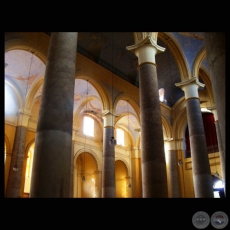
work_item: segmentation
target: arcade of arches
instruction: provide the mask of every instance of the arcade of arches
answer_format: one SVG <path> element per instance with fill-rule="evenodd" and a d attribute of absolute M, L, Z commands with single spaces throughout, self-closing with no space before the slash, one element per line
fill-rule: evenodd
<path fill-rule="evenodd" d="M 145 42 L 135 40 L 136 44 L 128 48 L 131 53 L 133 48 L 139 60 L 139 88 L 81 54 L 77 52 L 77 33 L 54 33 L 50 36 L 41 32 L 8 33 L 5 39 L 5 110 L 4 161 L 4 193 L 6 198 L 60 197 L 87 198 L 123 198 L 166 197 L 170 198 L 225 197 L 226 193 L 225 182 L 225 139 L 221 138 L 222 128 L 219 124 L 222 118 L 221 112 L 225 103 L 219 106 L 218 89 L 213 84 L 217 84 L 218 79 L 213 83 L 215 65 L 208 74 L 201 64 L 210 51 L 210 61 L 215 54 L 209 48 L 212 39 L 207 40 L 206 48 L 194 62 L 193 70 L 188 71 L 187 77 L 181 76 L 179 81 L 174 84 L 184 95 L 170 107 L 164 98 L 167 93 L 167 88 L 157 88 L 147 75 L 152 75 L 157 78 L 156 68 L 157 62 L 151 61 L 150 52 L 157 56 L 156 51 L 162 49 L 150 42 L 157 37 L 153 34 L 149 44 L 144 35 L 139 39 Z M 116 145 L 109 139 L 113 136 L 115 140 L 119 139 L 117 130 L 122 131 L 123 145 L 121 140 Z M 181 73 L 186 70 L 179 58 L 176 62 Z M 88 124 L 88 130 L 94 131 L 89 135 L 84 132 L 84 125 Z M 220 82 L 224 82 L 225 73 L 220 73 Z M 84 124 L 84 117 L 91 118 Z M 219 64 L 218 68 L 225 69 L 225 66 Z M 179 55 L 173 52 L 175 60 Z M 145 44 L 150 48 L 142 49 Z M 220 188 L 216 187 L 219 181 Z"/>

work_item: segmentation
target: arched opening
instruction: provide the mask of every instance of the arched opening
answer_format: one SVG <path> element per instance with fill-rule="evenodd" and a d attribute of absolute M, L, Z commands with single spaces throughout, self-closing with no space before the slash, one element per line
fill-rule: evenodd
<path fill-rule="evenodd" d="M 77 168 L 77 197 L 80 198 L 94 198 L 99 197 L 99 178 L 97 172 L 97 168 L 95 160 L 92 155 L 86 152 L 82 152 L 77 158 L 76 164 Z"/>
<path fill-rule="evenodd" d="M 116 162 L 115 160 L 115 169 L 116 187 L 116 198 L 128 198 L 129 196 L 129 181 L 127 179 L 127 170 L 126 166 L 121 160 L 117 160 Z"/>

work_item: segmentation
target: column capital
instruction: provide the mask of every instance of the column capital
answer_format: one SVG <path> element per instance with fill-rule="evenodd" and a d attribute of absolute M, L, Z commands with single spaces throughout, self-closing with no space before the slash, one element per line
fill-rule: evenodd
<path fill-rule="evenodd" d="M 146 36 L 147 37 L 142 36 L 139 40 L 137 39 L 135 39 L 135 44 L 131 46 L 127 46 L 126 49 L 135 53 L 135 54 L 138 58 L 138 63 L 139 65 L 147 62 L 148 63 L 154 63 L 155 65 L 155 56 L 157 53 L 164 52 L 165 50 L 165 48 L 158 45 L 157 44 L 154 34 L 155 33 L 151 33 Z"/>
<path fill-rule="evenodd" d="M 103 118 L 104 122 L 104 127 L 107 126 L 114 126 L 114 117 L 117 117 L 121 115 L 114 113 L 114 111 L 110 112 L 112 111 L 107 110 L 103 110 L 102 114 L 101 114 Z"/>
<path fill-rule="evenodd" d="M 103 110 L 101 115 L 103 116 L 107 115 L 120 116 L 120 114 L 116 114 L 113 110 L 112 112 L 108 110 Z"/>
<path fill-rule="evenodd" d="M 174 150 L 175 148 L 175 142 L 174 138 L 168 138 L 164 139 L 164 141 L 167 147 L 166 149 L 169 150 Z"/>
<path fill-rule="evenodd" d="M 199 98 L 198 92 L 198 88 L 200 87 L 202 88 L 206 85 L 199 82 L 198 78 L 195 77 L 178 83 L 175 83 L 176 86 L 181 88 L 184 92 L 185 94 L 185 99 L 191 98 L 195 97 L 193 98 Z"/>
<path fill-rule="evenodd" d="M 165 138 L 164 140 L 165 142 L 169 142 L 175 140 L 172 138 Z"/>
<path fill-rule="evenodd" d="M 23 126 L 27 127 L 28 126 L 28 122 L 30 117 L 35 116 L 35 114 L 29 113 L 31 112 L 25 110 L 19 109 L 17 114 L 18 118 L 17 125 L 19 126 Z"/>
<path fill-rule="evenodd" d="M 133 148 L 134 152 L 133 156 L 136 158 L 140 158 L 140 148 L 136 147 Z"/>

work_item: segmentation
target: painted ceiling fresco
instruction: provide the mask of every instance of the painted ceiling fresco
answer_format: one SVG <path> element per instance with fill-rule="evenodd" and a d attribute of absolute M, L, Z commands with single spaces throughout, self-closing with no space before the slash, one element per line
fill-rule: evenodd
<path fill-rule="evenodd" d="M 39 58 L 32 54 L 26 51 L 20 50 L 14 50 L 6 53 L 5 56 L 5 108 L 5 114 L 17 114 L 19 107 L 19 101 L 17 97 L 16 90 L 19 94 L 23 104 L 21 106 L 23 107 L 28 93 L 34 83 L 39 79 L 44 77 L 45 70 L 45 66 Z M 100 116 L 103 110 L 100 96 L 94 87 L 87 81 L 80 79 L 75 79 L 74 100 L 74 111 L 79 107 L 81 108 L 80 113 L 87 111 L 93 112 L 95 114 Z M 137 116 L 133 108 L 125 101 L 122 100 L 117 103 L 117 106 L 115 110 L 117 114 L 123 114 L 130 113 L 129 118 L 127 116 L 121 116 L 117 124 L 122 127 L 127 127 L 129 121 L 129 127 L 132 133 L 134 138 L 136 138 L 138 134 L 135 129 L 140 127 L 137 121 Z M 42 85 L 37 91 L 34 97 L 40 97 L 42 92 Z M 12 88 L 11 86 L 15 86 Z"/>
<path fill-rule="evenodd" d="M 139 78 L 137 70 L 138 60 L 134 53 L 127 50 L 126 47 L 134 44 L 134 40 L 132 32 L 79 32 L 78 38 L 77 51 L 83 55 L 91 58 L 95 62 L 136 86 L 139 87 Z M 30 91 L 31 87 L 35 82 L 44 77 L 45 69 L 44 63 L 31 53 L 21 50 L 13 50 L 5 53 L 5 114 L 16 114 L 18 111 L 20 100 L 23 106 L 28 92 Z M 158 86 L 159 89 L 164 88 L 164 103 L 171 107 L 182 97 L 184 96 L 184 92 L 174 84 L 181 81 L 179 70 L 173 55 L 167 45 L 159 37 L 157 44 L 165 48 L 165 51 L 156 55 Z M 80 113 L 86 110 L 90 110 L 97 114 L 101 114 L 103 109 L 100 96 L 96 90 L 89 82 L 79 79 L 75 79 L 74 102 L 74 111 L 80 106 Z M 195 59 L 199 53 L 204 47 L 203 32 L 169 32 L 168 35 L 172 37 L 178 46 L 186 60 L 189 69 L 191 69 Z M 115 110 L 117 114 L 124 114 L 117 119 L 117 125 L 125 127 L 129 126 L 134 137 L 137 137 L 137 132 L 134 130 L 139 128 L 139 123 L 134 109 L 124 100 L 119 101 Z M 206 57 L 200 65 L 209 73 Z M 42 87 L 41 86 L 37 92 L 36 97 L 41 97 Z M 116 89 L 114 89 L 114 94 L 116 93 Z M 49 35 L 49 32 L 45 32 Z"/>

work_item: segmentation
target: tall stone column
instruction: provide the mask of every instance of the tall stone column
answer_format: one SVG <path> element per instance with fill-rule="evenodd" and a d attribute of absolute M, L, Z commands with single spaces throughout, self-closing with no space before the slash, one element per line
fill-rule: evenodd
<path fill-rule="evenodd" d="M 168 197 L 167 180 L 166 166 L 164 149 L 164 145 L 161 112 L 158 89 L 157 70 L 156 71 L 155 55 L 160 52 L 162 52 L 166 49 L 157 45 L 157 33 L 150 33 L 145 37 L 146 33 L 141 34 L 139 33 L 134 34 L 136 44 L 127 48 L 128 50 L 132 50 L 138 58 L 139 82 L 140 101 L 141 135 L 141 150 L 142 172 L 142 192 L 144 198 L 164 198 Z"/>
<path fill-rule="evenodd" d="M 205 40 L 206 55 L 209 65 L 210 77 L 212 84 L 213 91 L 216 107 L 217 112 L 221 138 L 223 151 L 223 155 L 225 155 L 225 148 L 226 142 L 225 143 L 226 132 L 225 134 L 226 127 L 225 123 L 226 117 L 225 113 L 226 101 L 226 96 L 225 92 L 226 88 L 226 81 L 225 83 L 226 75 L 226 64 L 225 66 L 226 60 L 226 48 L 225 44 L 226 36 L 225 32 L 205 32 L 205 37 L 204 42 Z"/>
<path fill-rule="evenodd" d="M 16 131 L 14 141 L 13 150 L 12 154 L 10 167 L 9 172 L 8 181 L 6 189 L 6 197 L 9 198 L 15 198 L 22 197 L 23 195 L 22 183 L 23 173 L 23 166 L 25 154 L 25 146 L 27 129 L 28 121 L 30 117 L 30 114 L 26 113 L 24 113 L 20 110 L 19 109 Z"/>
<path fill-rule="evenodd" d="M 103 160 L 102 181 L 102 197 L 105 198 L 115 198 L 116 196 L 116 191 L 115 170 L 115 146 L 110 144 L 111 137 L 114 137 L 114 118 L 115 114 L 108 111 L 104 111 L 102 115 L 103 115 L 104 122 L 103 143 L 103 155 L 102 153 Z"/>
<path fill-rule="evenodd" d="M 72 139 L 72 146 L 71 151 L 72 149 L 71 154 L 71 160 L 70 175 L 70 190 L 69 197 L 72 198 L 73 198 L 74 194 L 74 139 Z"/>
<path fill-rule="evenodd" d="M 214 198 L 213 191 L 213 186 L 212 181 L 209 161 L 205 135 L 202 117 L 199 98 L 198 93 L 198 87 L 204 87 L 204 84 L 200 83 L 197 78 L 193 78 L 180 83 L 176 83 L 176 86 L 181 87 L 185 94 L 188 124 L 190 145 L 191 151 L 192 165 L 194 186 L 195 196 L 197 198 Z"/>
<path fill-rule="evenodd" d="M 208 107 L 208 109 L 212 111 L 214 115 L 216 131 L 217 136 L 218 146 L 220 158 L 220 163 L 222 175 L 222 180 L 224 188 L 225 196 L 226 198 L 226 166 L 225 168 L 226 162 L 226 158 L 224 154 L 223 149 L 221 138 L 220 129 L 219 124 L 218 117 L 217 113 L 216 108 L 215 106 L 211 106 L 213 107 Z"/>
<path fill-rule="evenodd" d="M 180 198 L 180 190 L 179 183 L 178 166 L 177 151 L 175 147 L 175 143 L 173 139 L 167 139 L 169 140 L 165 140 L 167 147 L 166 154 L 166 158 L 168 162 L 168 168 L 167 173 L 168 171 L 167 177 L 168 175 L 169 191 L 169 198 Z"/>
<path fill-rule="evenodd" d="M 68 198 L 70 194 L 70 189 L 72 146 L 72 132 L 73 116 L 74 94 L 75 73 L 76 65 L 77 39 L 78 32 L 52 32 L 50 42 L 47 60 L 47 64 L 44 78 L 44 82 L 36 134 L 34 154 L 30 198 Z"/>

